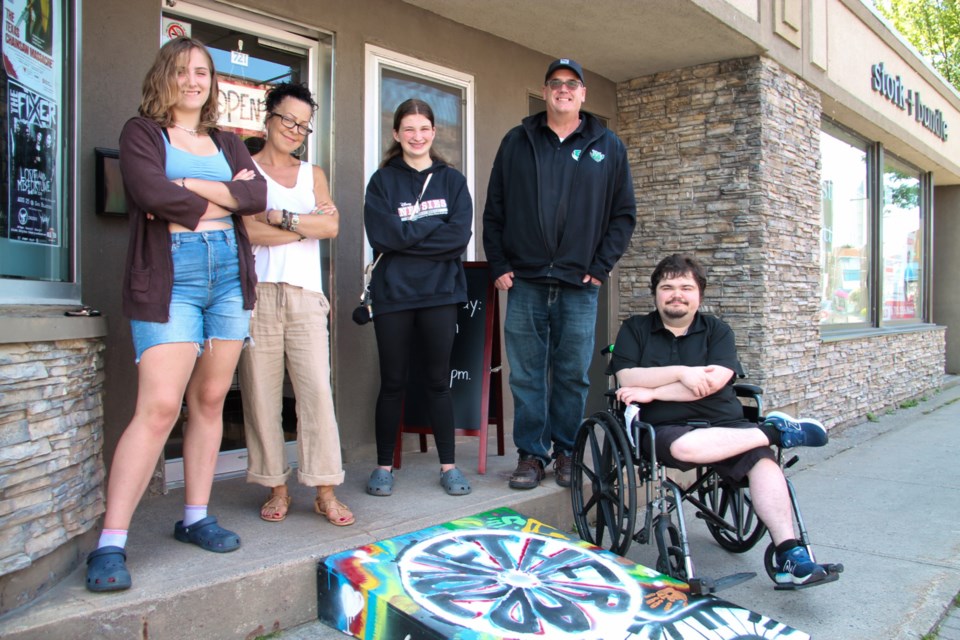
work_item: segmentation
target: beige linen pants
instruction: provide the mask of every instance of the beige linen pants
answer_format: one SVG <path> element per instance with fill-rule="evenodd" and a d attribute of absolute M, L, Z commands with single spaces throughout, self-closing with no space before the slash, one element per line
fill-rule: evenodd
<path fill-rule="evenodd" d="M 329 334 L 328 330 L 329 302 L 323 294 L 282 283 L 258 283 L 257 288 L 257 303 L 251 318 L 250 334 L 254 342 L 241 353 L 239 371 L 248 457 L 247 481 L 271 487 L 286 483 L 291 470 L 286 461 L 283 432 L 281 425 L 282 393 L 285 365 L 291 379 L 296 401 L 298 444 L 298 480 L 306 486 L 340 485 L 344 480 L 338 426 L 335 418 L 330 377 Z"/>

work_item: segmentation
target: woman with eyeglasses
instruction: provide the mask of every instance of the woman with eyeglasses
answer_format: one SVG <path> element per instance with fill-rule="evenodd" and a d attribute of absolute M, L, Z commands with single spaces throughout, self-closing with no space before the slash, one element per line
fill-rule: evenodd
<path fill-rule="evenodd" d="M 223 528 L 207 511 L 222 433 L 222 411 L 241 350 L 249 337 L 249 316 L 255 300 L 255 275 L 249 241 L 240 217 L 264 210 L 267 188 L 238 136 L 218 130 L 218 88 L 213 61 L 201 42 L 180 37 L 162 46 L 144 81 L 139 116 L 127 121 L 120 136 L 120 166 L 126 193 L 130 234 L 123 288 L 123 313 L 129 318 L 138 367 L 138 387 L 135 414 L 118 442 L 110 469 L 103 530 L 96 550 L 88 557 L 86 585 L 90 591 L 117 591 L 131 587 L 125 551 L 128 530 L 135 509 L 153 475 L 159 457 L 186 400 L 188 414 L 183 443 L 185 490 L 184 518 L 174 524 L 174 538 L 220 554 L 240 547 L 240 536 Z"/>
<path fill-rule="evenodd" d="M 270 494 L 260 510 L 260 517 L 270 523 L 285 520 L 292 500 L 286 483 L 292 471 L 287 462 L 282 418 L 284 371 L 289 373 L 296 401 L 299 482 L 315 489 L 314 510 L 336 527 L 355 523 L 353 512 L 335 497 L 334 488 L 344 482 L 339 435 L 332 398 L 328 324 L 330 305 L 322 289 L 320 240 L 338 236 L 339 213 L 331 198 L 325 173 L 318 167 L 300 160 L 317 106 L 307 86 L 283 82 L 266 93 L 264 147 L 252 157 L 268 183 L 267 210 L 246 220 L 256 260 L 258 302 L 251 319 L 252 346 L 242 355 L 239 370 L 248 456 L 247 481 L 270 488 Z"/>
<path fill-rule="evenodd" d="M 471 238 L 473 208 L 465 177 L 442 159 L 432 147 L 436 134 L 434 113 L 428 103 L 411 98 L 398 106 L 393 117 L 393 145 L 387 150 L 383 162 L 368 184 L 364 209 L 364 224 L 369 242 L 381 258 L 373 270 L 371 286 L 374 325 L 380 364 L 380 388 L 376 408 L 377 467 L 372 471 L 366 490 L 370 495 L 392 496 L 394 481 L 392 463 L 411 360 L 418 359 L 424 372 L 427 412 L 440 458 L 440 484 L 448 495 L 466 495 L 472 490 L 468 481 L 455 464 L 455 431 L 453 405 L 450 393 L 450 361 L 456 329 L 458 307 L 467 301 L 466 279 L 461 257 Z"/>

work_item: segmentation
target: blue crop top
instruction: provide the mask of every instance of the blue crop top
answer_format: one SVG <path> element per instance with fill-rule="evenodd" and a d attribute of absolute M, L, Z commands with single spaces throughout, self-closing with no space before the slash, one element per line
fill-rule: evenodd
<path fill-rule="evenodd" d="M 218 148 L 217 154 L 204 156 L 194 154 L 178 149 L 172 145 L 165 134 L 164 139 L 166 151 L 165 171 L 168 179 L 175 180 L 182 178 L 195 178 L 214 181 L 221 181 L 226 182 L 232 180 L 232 172 L 228 162 L 222 150 Z M 233 225 L 233 220 L 230 215 L 216 220 Z"/>

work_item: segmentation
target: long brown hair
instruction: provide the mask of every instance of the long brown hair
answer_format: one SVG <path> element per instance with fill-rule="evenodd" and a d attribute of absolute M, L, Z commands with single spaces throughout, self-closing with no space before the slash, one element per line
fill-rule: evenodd
<path fill-rule="evenodd" d="M 402 119 L 409 115 L 421 115 L 427 118 L 435 129 L 435 118 L 432 108 L 425 102 L 419 99 L 411 98 L 401 103 L 395 111 L 393 121 L 393 131 L 398 132 Z M 384 158 L 380 166 L 381 168 L 387 166 L 392 159 L 402 155 L 402 148 L 398 140 L 394 139 L 393 143 L 384 154 Z M 429 153 L 431 159 L 435 162 L 443 162 L 448 164 L 444 158 L 436 151 L 432 143 Z"/>
<path fill-rule="evenodd" d="M 217 78 L 212 58 L 204 45 L 195 39 L 184 37 L 179 37 L 169 41 L 161 47 L 143 82 L 141 103 L 139 109 L 139 115 L 153 120 L 164 128 L 173 125 L 172 109 L 179 100 L 179 90 L 177 82 L 178 69 L 186 65 L 192 50 L 197 49 L 203 52 L 208 62 L 211 76 L 210 93 L 201 110 L 198 132 L 205 133 L 217 129 L 219 110 L 218 100 L 219 94 Z"/>

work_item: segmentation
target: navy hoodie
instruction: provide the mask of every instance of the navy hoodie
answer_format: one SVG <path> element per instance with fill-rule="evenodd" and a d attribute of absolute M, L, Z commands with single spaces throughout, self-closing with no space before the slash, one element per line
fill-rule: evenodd
<path fill-rule="evenodd" d="M 472 232 L 473 206 L 464 175 L 442 162 L 437 162 L 422 172 L 410 167 L 399 155 L 373 175 L 367 187 L 364 208 L 364 224 L 368 240 L 375 251 L 383 255 L 372 274 L 371 289 L 374 315 L 418 308 L 465 303 L 467 299 L 466 278 L 460 257 L 468 245 Z M 426 190 L 421 193 L 428 176 L 432 176 Z"/>
<path fill-rule="evenodd" d="M 545 134 L 537 130 L 546 126 L 546 114 L 542 113 L 527 118 L 504 137 L 495 159 L 488 187 L 484 215 L 483 244 L 493 280 L 512 270 L 516 277 L 528 279 L 552 278 L 571 286 L 584 287 L 582 280 L 587 273 L 603 283 L 628 246 L 636 221 L 636 203 L 624 144 L 595 117 L 586 112 L 580 112 L 584 121 L 582 145 L 576 152 L 578 165 L 568 190 L 562 235 L 556 244 L 547 239 L 553 235 L 544 232 L 544 215 L 540 208 L 539 162 L 535 137 Z"/>

